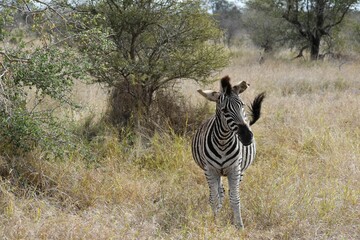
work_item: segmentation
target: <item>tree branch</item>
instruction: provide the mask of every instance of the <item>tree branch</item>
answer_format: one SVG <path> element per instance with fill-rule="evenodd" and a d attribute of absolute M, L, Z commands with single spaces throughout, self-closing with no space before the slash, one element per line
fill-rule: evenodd
<path fill-rule="evenodd" d="M 300 50 L 298 55 L 291 60 L 294 60 L 298 58 L 303 57 L 305 57 L 303 55 L 303 51 L 309 47 L 308 45 L 305 46 L 300 49 Z"/>
<path fill-rule="evenodd" d="M 324 31 L 328 32 L 331 28 L 341 23 L 343 20 L 346 14 L 350 8 L 350 6 L 353 4 L 349 4 L 348 7 L 347 5 L 340 17 L 339 20 L 334 23 L 330 24 L 329 24 L 323 28 L 324 30 Z"/>
<path fill-rule="evenodd" d="M 0 51 L 0 55 L 2 55 L 11 62 L 26 62 L 30 60 L 31 59 L 19 58 L 18 58 L 14 56 L 9 56 L 6 52 L 2 51 Z"/>
<path fill-rule="evenodd" d="M 66 22 L 67 21 L 65 17 L 57 11 L 49 4 L 45 2 L 38 0 L 33 0 L 36 2 L 40 4 L 44 5 L 52 11 L 62 19 Z"/>
<path fill-rule="evenodd" d="M 284 13 L 283 18 L 286 20 L 290 23 L 296 26 L 299 32 L 302 36 L 307 37 L 307 33 L 304 29 L 304 28 L 300 22 L 296 19 L 291 19 L 287 14 L 286 16 Z"/>
<path fill-rule="evenodd" d="M 298 19 L 298 3 L 296 0 L 296 10 L 292 9 L 291 3 L 288 2 L 288 5 L 286 13 L 285 13 L 281 16 L 290 23 L 294 25 L 295 25 L 299 32 L 302 36 L 307 37 L 308 34 L 307 33 L 304 29 L 305 29 Z M 293 12 L 295 16 L 293 17 L 290 16 L 291 12 Z"/>

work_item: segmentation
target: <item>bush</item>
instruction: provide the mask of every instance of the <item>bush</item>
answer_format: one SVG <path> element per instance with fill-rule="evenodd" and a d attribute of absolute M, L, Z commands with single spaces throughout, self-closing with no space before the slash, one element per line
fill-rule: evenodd
<path fill-rule="evenodd" d="M 50 112 L 33 113 L 21 108 L 16 108 L 10 115 L 1 110 L 0 115 L 0 148 L 1 152 L 11 156 L 14 155 L 22 155 L 37 148 L 41 149 L 44 157 L 48 159 L 61 158 L 69 152 L 74 150 L 76 140 L 71 132 L 64 127 L 64 122 L 52 116 Z"/>
<path fill-rule="evenodd" d="M 179 135 L 183 135 L 189 132 L 193 132 L 196 127 L 204 120 L 204 115 L 209 115 L 210 109 L 210 105 L 208 104 L 196 106 L 189 102 L 180 92 L 168 90 L 160 91 L 157 93 L 148 115 L 142 115 L 140 119 L 135 119 L 135 114 L 134 109 L 137 109 L 134 101 L 131 101 L 132 97 L 124 93 L 120 87 L 115 87 L 112 92 L 110 99 L 110 105 L 107 116 L 107 122 L 120 127 L 120 129 L 135 129 L 142 132 L 140 133 L 144 136 L 151 137 L 155 131 L 172 132 Z"/>
<path fill-rule="evenodd" d="M 0 147 L 2 151 L 10 155 L 20 155 L 39 147 L 44 151 L 46 157 L 58 157 L 64 155 L 69 147 L 72 148 L 74 144 L 70 131 L 64 128 L 64 123 L 52 115 L 55 108 L 40 109 L 39 104 L 50 97 L 61 104 L 67 104 L 74 108 L 77 106 L 70 100 L 70 95 L 73 84 L 73 79 L 82 76 L 83 68 L 86 64 L 81 65 L 73 63 L 80 61 L 75 52 L 65 48 L 61 50 L 53 48 L 46 49 L 35 49 L 30 56 L 26 58 L 22 57 L 24 52 L 20 51 L 16 53 L 19 57 L 13 58 L 6 54 L 2 65 L 0 83 Z M 27 106 L 28 94 L 31 88 L 35 88 L 35 104 L 31 109 Z"/>

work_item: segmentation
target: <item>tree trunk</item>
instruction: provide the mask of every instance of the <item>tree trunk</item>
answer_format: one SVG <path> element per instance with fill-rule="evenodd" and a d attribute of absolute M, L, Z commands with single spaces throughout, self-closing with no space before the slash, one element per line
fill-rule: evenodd
<path fill-rule="evenodd" d="M 152 102 L 153 93 L 144 86 L 140 84 L 133 84 L 129 83 L 121 82 L 113 88 L 110 98 L 110 106 L 109 119 L 114 125 L 118 125 L 122 127 L 131 125 L 136 128 L 139 124 L 138 120 L 146 120 L 146 117 L 149 113 Z"/>
<path fill-rule="evenodd" d="M 318 59 L 320 48 L 321 37 L 313 37 L 311 38 L 310 47 L 311 45 L 310 56 L 311 60 L 318 60 Z"/>

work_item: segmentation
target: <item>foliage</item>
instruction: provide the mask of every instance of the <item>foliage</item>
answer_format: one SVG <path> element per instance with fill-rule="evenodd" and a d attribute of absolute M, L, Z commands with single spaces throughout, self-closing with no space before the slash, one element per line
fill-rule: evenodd
<path fill-rule="evenodd" d="M 28 112 L 26 109 L 18 108 L 10 116 L 2 111 L 0 114 L 0 126 L 1 130 L 0 135 L 0 148 L 3 154 L 10 156 L 17 155 L 21 155 L 34 149 L 37 147 L 41 148 L 44 158 L 48 159 L 59 158 L 64 158 L 69 152 L 74 150 L 76 141 L 77 140 L 63 124 L 57 119 L 53 117 L 51 113 L 47 112 Z"/>
<path fill-rule="evenodd" d="M 38 107 L 42 102 L 50 98 L 62 104 L 69 104 L 73 107 L 77 106 L 69 99 L 74 79 L 84 77 L 85 70 L 89 65 L 72 49 L 65 45 L 60 48 L 55 44 L 51 42 L 50 32 L 43 31 L 45 26 L 51 26 L 48 11 L 57 11 L 53 8 L 43 8 L 38 6 L 32 1 L 23 2 L 5 2 L 9 5 L 2 4 L 1 9 L 4 14 L 0 16 L 0 21 L 3 25 L 3 37 L 0 48 L 0 139 L 0 149 L 8 154 L 21 154 L 40 146 L 44 152 L 52 156 L 65 154 L 67 148 L 72 144 L 69 131 L 64 128 L 62 123 L 52 114 L 55 109 Z M 29 94 L 34 100 L 29 103 Z M 24 9 L 23 13 L 18 9 Z"/>
<path fill-rule="evenodd" d="M 3 22 L 0 22 L 0 41 L 2 41 L 4 36 L 4 27 Z"/>
<path fill-rule="evenodd" d="M 73 80 L 81 77 L 83 73 L 82 66 L 78 64 L 73 64 L 80 62 L 81 58 L 75 55 L 77 54 L 69 49 L 64 49 L 60 50 L 56 48 L 50 48 L 46 49 L 35 49 L 30 58 L 25 62 L 18 62 L 13 64 L 13 71 L 14 73 L 12 77 L 16 86 L 35 86 L 39 97 L 46 96 L 46 95 L 63 102 L 69 102 L 69 97 L 65 95 L 69 93 L 73 85 Z"/>
<path fill-rule="evenodd" d="M 251 39 L 255 46 L 259 47 L 265 51 L 263 52 L 270 52 L 277 49 L 284 47 L 284 46 L 293 47 L 294 43 L 297 39 L 294 31 L 292 31 L 288 24 L 280 17 L 275 15 L 272 15 L 265 11 L 260 9 L 252 9 L 249 5 L 249 8 L 244 12 L 243 17 L 244 25 Z"/>

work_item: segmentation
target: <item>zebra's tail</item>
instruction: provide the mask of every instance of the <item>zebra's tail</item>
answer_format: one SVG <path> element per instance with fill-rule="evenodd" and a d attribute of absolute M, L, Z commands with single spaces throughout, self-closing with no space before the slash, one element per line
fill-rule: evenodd
<path fill-rule="evenodd" d="M 262 103 L 266 95 L 264 91 L 257 96 L 255 98 L 252 103 L 250 107 L 249 107 L 251 112 L 250 114 L 251 116 L 250 125 L 253 125 L 260 117 L 261 113 L 261 109 Z"/>

